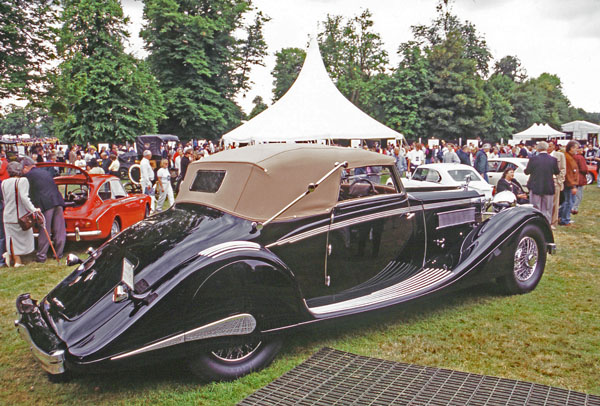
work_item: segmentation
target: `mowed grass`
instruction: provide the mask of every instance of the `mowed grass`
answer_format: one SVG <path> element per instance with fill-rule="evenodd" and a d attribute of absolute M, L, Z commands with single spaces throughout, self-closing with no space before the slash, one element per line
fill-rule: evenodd
<path fill-rule="evenodd" d="M 423 301 L 400 309 L 334 324 L 317 326 L 288 337 L 283 351 L 269 368 L 229 383 L 202 383 L 192 377 L 182 363 L 163 364 L 141 370 L 117 371 L 113 374 L 79 376 L 67 383 L 51 384 L 13 328 L 15 297 L 25 291 L 39 299 L 70 272 L 69 268 L 49 260 L 45 265 L 31 264 L 19 269 L 0 268 L 0 404 L 140 405 L 147 404 L 184 405 L 223 405 L 234 404 L 302 362 L 321 347 L 326 346 L 367 356 L 540 383 L 598 395 L 600 391 L 600 247 L 600 204 L 600 188 L 588 186 L 574 227 L 560 228 L 555 232 L 558 254 L 549 258 L 544 276 L 536 290 L 526 295 L 506 296 L 492 283 L 461 292 Z M 66 248 L 82 252 L 86 246 L 79 244 Z"/>

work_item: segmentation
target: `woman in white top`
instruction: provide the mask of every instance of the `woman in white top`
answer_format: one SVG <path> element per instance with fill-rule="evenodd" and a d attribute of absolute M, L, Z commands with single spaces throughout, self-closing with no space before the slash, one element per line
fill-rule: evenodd
<path fill-rule="evenodd" d="M 4 206 L 3 217 L 7 251 L 4 255 L 7 265 L 9 265 L 14 262 L 15 267 L 23 266 L 21 259 L 21 255 L 25 255 L 34 251 L 34 238 L 32 229 L 22 230 L 18 222 L 19 218 L 31 212 L 38 211 L 34 206 L 29 197 L 29 182 L 27 178 L 21 177 L 22 171 L 21 163 L 16 162 L 12 162 L 8 164 L 8 172 L 11 177 L 2 181 L 1 186 L 4 202 Z"/>
<path fill-rule="evenodd" d="M 170 180 L 170 173 L 168 167 L 168 160 L 164 158 L 161 162 L 161 168 L 157 172 L 157 180 L 156 189 L 159 194 L 160 192 L 159 198 L 157 204 L 156 211 L 162 211 L 163 206 L 166 199 L 168 196 L 169 205 L 169 209 L 174 203 L 174 195 L 172 186 Z"/>

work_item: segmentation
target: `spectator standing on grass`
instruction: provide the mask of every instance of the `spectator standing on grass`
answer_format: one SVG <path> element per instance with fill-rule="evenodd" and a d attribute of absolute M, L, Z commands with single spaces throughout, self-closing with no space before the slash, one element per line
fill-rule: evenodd
<path fill-rule="evenodd" d="M 155 209 L 155 192 L 153 188 L 154 172 L 150 163 L 150 159 L 152 156 L 151 150 L 143 150 L 143 158 L 140 163 L 140 182 L 143 193 L 151 197 L 151 210 L 154 211 Z"/>
<path fill-rule="evenodd" d="M 463 145 L 462 148 L 458 149 L 456 153 L 460 160 L 460 163 L 463 164 L 471 166 L 470 151 L 470 147 L 467 145 Z"/>
<path fill-rule="evenodd" d="M 576 160 L 579 172 L 579 180 L 578 185 L 577 192 L 573 200 L 573 206 L 571 210 L 571 214 L 578 214 L 579 206 L 583 198 L 584 186 L 587 185 L 587 180 L 586 176 L 587 172 L 587 165 L 586 160 L 583 154 L 583 148 L 579 147 L 574 155 L 575 160 Z"/>
<path fill-rule="evenodd" d="M 530 195 L 530 202 L 539 210 L 544 214 L 550 224 L 552 220 L 552 213 L 555 189 L 554 184 L 554 176 L 560 174 L 558 162 L 555 158 L 548 154 L 548 142 L 542 141 L 537 143 L 536 148 L 538 153 L 529 160 L 524 174 L 530 175 L 527 184 Z"/>
<path fill-rule="evenodd" d="M 157 183 L 156 188 L 159 195 L 156 211 L 162 211 L 163 206 L 166 199 L 168 198 L 169 208 L 174 205 L 174 195 L 171 183 L 171 178 L 170 173 L 168 168 L 169 164 L 168 159 L 161 159 L 161 167 L 157 173 Z"/>
<path fill-rule="evenodd" d="M 184 178 L 186 174 L 188 166 L 192 159 L 191 157 L 192 155 L 192 149 L 193 148 L 189 147 L 184 150 L 184 155 L 181 159 L 180 164 L 180 173 L 178 181 L 176 188 L 176 192 L 178 193 L 180 185 Z"/>
<path fill-rule="evenodd" d="M 108 173 L 115 176 L 119 176 L 120 164 L 120 163 L 116 154 L 111 154 L 109 159 L 110 163 L 108 167 Z"/>
<path fill-rule="evenodd" d="M 453 144 L 446 144 L 448 145 L 447 152 L 443 155 L 442 162 L 445 163 L 461 163 L 461 161 L 459 157 L 455 151 L 454 152 L 454 148 Z"/>
<path fill-rule="evenodd" d="M 29 197 L 29 182 L 27 178 L 22 178 L 22 167 L 20 163 L 16 162 L 11 162 L 8 166 L 9 178 L 1 182 L 1 187 L 4 205 L 3 216 L 6 250 L 3 256 L 8 266 L 14 265 L 16 267 L 23 266 L 21 256 L 26 255 L 34 251 L 34 238 L 32 229 L 22 230 L 18 222 L 18 218 L 29 212 L 39 211 L 33 204 Z M 32 162 L 31 158 L 26 158 Z"/>
<path fill-rule="evenodd" d="M 31 200 L 35 206 L 40 209 L 45 220 L 45 224 L 48 234 L 53 241 L 56 253 L 59 258 L 62 257 L 64 248 L 66 241 L 66 235 L 64 213 L 63 209 L 65 205 L 64 200 L 57 186 L 52 177 L 48 172 L 36 167 L 34 162 L 30 158 L 26 157 L 22 160 L 23 174 L 29 182 L 30 186 L 29 191 Z M 38 238 L 38 248 L 36 256 L 36 262 L 45 262 L 50 243 L 46 234 L 41 229 Z"/>
<path fill-rule="evenodd" d="M 490 150 L 490 144 L 484 144 L 482 149 L 476 149 L 475 159 L 473 165 L 476 171 L 481 174 L 485 181 L 489 183 L 489 180 L 487 175 L 488 163 L 487 154 Z"/>
<path fill-rule="evenodd" d="M 548 150 L 549 154 L 554 157 L 557 161 L 559 169 L 559 174 L 554 177 L 554 181 L 555 191 L 553 201 L 553 205 L 551 226 L 554 230 L 558 224 L 559 218 L 560 195 L 564 189 L 564 185 L 566 169 L 566 161 L 565 156 L 558 148 L 555 142 L 550 142 Z"/>
<path fill-rule="evenodd" d="M 579 146 L 579 144 L 575 141 L 571 141 L 566 145 L 565 152 L 566 165 L 565 184 L 563 192 L 564 200 L 559 209 L 559 225 L 564 226 L 569 226 L 572 222 L 570 216 L 574 197 L 577 192 L 579 180 L 579 172 L 577 163 L 574 157 Z"/>

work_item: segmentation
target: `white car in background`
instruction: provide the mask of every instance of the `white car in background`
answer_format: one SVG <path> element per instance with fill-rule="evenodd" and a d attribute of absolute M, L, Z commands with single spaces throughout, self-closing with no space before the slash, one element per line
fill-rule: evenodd
<path fill-rule="evenodd" d="M 524 172 L 528 162 L 528 159 L 524 158 L 502 157 L 491 159 L 488 160 L 488 171 L 487 173 L 490 184 L 495 188 L 504 171 L 508 168 L 513 169 L 515 174 L 514 179 L 520 183 L 526 193 L 528 191 L 527 182 L 529 178 Z"/>
<path fill-rule="evenodd" d="M 493 186 L 487 183 L 483 177 L 472 167 L 464 164 L 446 163 L 423 164 L 415 169 L 407 186 L 411 185 L 415 186 L 421 183 L 426 187 L 426 185 L 459 186 L 464 187 L 467 181 L 467 177 L 470 176 L 470 181 L 468 184 L 468 189 L 477 191 L 487 199 L 492 199 Z"/>

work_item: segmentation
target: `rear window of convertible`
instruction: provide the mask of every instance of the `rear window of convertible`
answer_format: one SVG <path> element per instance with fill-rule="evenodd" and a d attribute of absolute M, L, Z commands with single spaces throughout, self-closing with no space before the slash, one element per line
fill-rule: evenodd
<path fill-rule="evenodd" d="M 193 183 L 190 187 L 190 191 L 210 193 L 216 193 L 219 189 L 224 179 L 226 172 L 225 170 L 197 170 Z"/>

